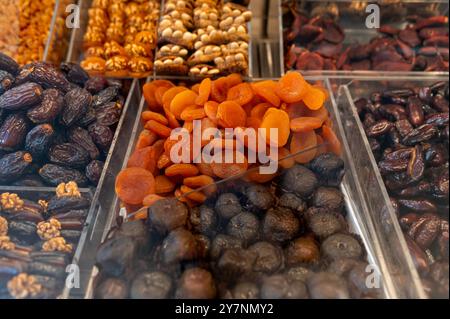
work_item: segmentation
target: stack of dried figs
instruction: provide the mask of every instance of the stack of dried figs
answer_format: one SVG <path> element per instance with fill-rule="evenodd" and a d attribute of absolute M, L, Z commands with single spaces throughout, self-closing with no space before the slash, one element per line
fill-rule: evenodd
<path fill-rule="evenodd" d="M 38 62 L 32 63 L 20 68 L 16 62 L 7 56 L 0 53 L 0 184 L 27 186 L 57 185 L 63 182 L 75 181 L 79 186 L 97 185 L 103 166 L 103 160 L 108 151 L 114 135 L 113 131 L 120 118 L 124 100 L 121 94 L 122 86 L 121 82 L 109 81 L 102 77 L 90 77 L 78 65 L 70 63 L 61 63 L 60 70 L 49 64 Z"/>
<path fill-rule="evenodd" d="M 140 219 L 124 223 L 112 230 L 109 237 L 98 249 L 97 264 L 100 269 L 95 291 L 95 298 L 351 298 L 372 298 L 378 296 L 378 289 L 369 289 L 365 284 L 366 274 L 365 250 L 359 238 L 350 232 L 345 218 L 346 214 L 343 195 L 338 188 L 344 173 L 344 162 L 333 153 L 324 153 L 311 162 L 308 167 L 298 164 L 287 170 L 276 179 L 266 184 L 247 183 L 239 179 L 220 186 L 218 192 L 200 206 L 189 208 L 182 202 L 174 198 L 163 198 L 149 207 L 148 218 L 144 224 Z"/>
<path fill-rule="evenodd" d="M 23 299 L 28 298 L 55 298 L 61 293 L 65 283 L 66 267 L 71 261 L 71 257 L 78 243 L 90 203 L 89 198 L 80 193 L 75 183 L 71 182 L 65 184 L 60 184 L 56 189 L 56 195 L 46 200 L 39 197 L 38 201 L 22 198 L 18 194 L 8 193 L 0 194 L 0 299 L 11 298 Z"/>
<path fill-rule="evenodd" d="M 449 228 L 448 224 L 449 200 L 449 82 L 439 82 L 429 86 L 374 92 L 370 98 L 360 98 L 354 102 L 366 130 L 369 141 L 401 225 L 405 232 L 408 245 L 419 272 L 424 277 L 423 283 L 431 297 L 448 297 L 449 293 L 448 279 L 449 271 Z"/>

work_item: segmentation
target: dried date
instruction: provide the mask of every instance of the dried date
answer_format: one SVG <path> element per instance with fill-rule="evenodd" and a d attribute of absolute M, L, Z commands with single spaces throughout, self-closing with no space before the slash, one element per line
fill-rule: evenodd
<path fill-rule="evenodd" d="M 393 127 L 393 123 L 387 120 L 381 120 L 376 123 L 368 128 L 366 132 L 368 137 L 377 137 L 385 134 L 389 132 Z"/>
<path fill-rule="evenodd" d="M 37 126 L 30 130 L 26 137 L 25 142 L 25 150 L 31 153 L 31 154 L 35 160 L 40 160 L 45 158 L 52 143 L 54 138 L 55 134 L 53 127 L 49 124 L 42 124 Z"/>
<path fill-rule="evenodd" d="M 423 249 L 429 248 L 430 246 L 437 237 L 439 233 L 441 225 L 441 221 L 438 216 L 429 214 L 425 214 L 412 224 L 408 231 L 408 235 Z"/>
<path fill-rule="evenodd" d="M 83 187 L 87 185 L 88 181 L 84 174 L 79 171 L 75 169 L 67 168 L 60 166 L 52 164 L 45 164 L 39 171 L 40 176 L 46 183 L 51 185 L 56 186 L 62 183 L 66 183 L 72 181 L 77 182 L 78 186 Z"/>
<path fill-rule="evenodd" d="M 86 89 L 76 88 L 69 91 L 64 97 L 65 107 L 62 113 L 61 120 L 62 124 L 68 127 L 72 125 L 82 118 L 87 113 L 92 102 L 92 96 Z"/>
<path fill-rule="evenodd" d="M 412 211 L 420 213 L 437 213 L 437 208 L 435 204 L 428 200 L 424 199 L 399 199 L 399 204 L 403 207 Z"/>
<path fill-rule="evenodd" d="M 11 88 L 14 82 L 14 77 L 6 71 L 0 70 L 0 95 L 1 95 L 6 91 Z"/>
<path fill-rule="evenodd" d="M 437 128 L 432 125 L 428 124 L 424 124 L 414 129 L 402 139 L 403 144 L 412 146 L 413 145 L 420 143 L 425 142 L 436 136 L 438 132 Z"/>
<path fill-rule="evenodd" d="M 50 163 L 51 162 L 58 165 L 65 166 L 73 168 L 83 168 L 89 163 L 90 159 L 89 153 L 85 149 L 78 145 L 73 143 L 65 143 L 54 146 L 50 151 L 49 156 Z"/>
<path fill-rule="evenodd" d="M 90 125 L 88 129 L 90 135 L 95 144 L 103 151 L 106 152 L 108 151 L 113 139 L 114 135 L 110 128 L 106 126 L 100 125 L 97 123 L 93 123 L 95 124 Z"/>
<path fill-rule="evenodd" d="M 13 75 L 15 75 L 18 73 L 19 67 L 18 63 L 13 59 L 7 55 L 1 52 L 0 53 L 0 70 L 3 70 Z"/>
<path fill-rule="evenodd" d="M 93 185 L 97 185 L 99 181 L 104 167 L 104 163 L 100 161 L 96 160 L 95 160 L 88 164 L 86 168 L 86 175 L 89 180 Z"/>
<path fill-rule="evenodd" d="M 408 102 L 407 107 L 409 122 L 415 126 L 419 126 L 423 124 L 424 120 L 424 113 L 422 108 L 420 99 L 415 96 L 412 96 L 408 98 Z"/>
<path fill-rule="evenodd" d="M 14 114 L 7 116 L 5 120 L 2 124 L 0 128 L 0 150 L 7 151 L 11 151 L 15 150 L 21 146 L 25 139 L 28 129 L 28 122 L 26 118 L 23 114 L 18 113 Z"/>
<path fill-rule="evenodd" d="M 68 141 L 69 141 L 80 146 L 88 152 L 91 159 L 94 160 L 100 157 L 100 153 L 97 147 L 93 141 L 88 131 L 80 127 L 74 127 L 69 131 L 68 136 Z"/>
<path fill-rule="evenodd" d="M 19 73 L 16 78 L 16 83 L 19 84 L 27 82 L 32 82 L 36 83 L 40 85 L 45 89 L 55 88 L 65 92 L 69 90 L 71 86 L 68 80 L 64 76 L 64 74 L 51 65 L 47 63 L 41 62 L 33 62 L 21 68 Z"/>
<path fill-rule="evenodd" d="M 26 109 L 33 106 L 37 104 L 41 101 L 43 90 L 39 84 L 28 82 L 21 85 L 15 87 L 7 91 L 2 95 L 0 97 L 0 109 L 15 111 Z"/>
<path fill-rule="evenodd" d="M 96 108 L 95 111 L 97 123 L 100 125 L 109 126 L 111 126 L 115 124 L 119 121 L 121 112 L 121 106 L 119 103 L 115 102 L 109 102 Z"/>
<path fill-rule="evenodd" d="M 425 161 L 424 156 L 421 145 L 416 145 L 412 150 L 410 158 L 407 169 L 408 174 L 410 175 L 412 179 L 417 181 L 421 179 L 422 179 L 423 176 L 425 171 Z"/>
<path fill-rule="evenodd" d="M 114 100 L 117 98 L 119 92 L 119 88 L 116 86 L 110 86 L 103 90 L 93 97 L 93 108 L 98 107 Z"/>
<path fill-rule="evenodd" d="M 0 181 L 5 182 L 9 182 L 17 179 L 24 175 L 27 171 L 32 162 L 32 157 L 29 153 L 22 151 L 17 152 L 8 154 L 0 158 Z"/>
<path fill-rule="evenodd" d="M 88 80 L 89 80 L 89 76 L 86 72 L 79 64 L 68 62 L 64 62 L 60 64 L 60 69 L 64 74 L 67 80 L 81 87 L 83 87 Z"/>
<path fill-rule="evenodd" d="M 50 123 L 54 121 L 60 114 L 64 107 L 64 98 L 63 94 L 59 91 L 55 89 L 48 89 L 43 92 L 42 98 L 42 102 L 38 105 L 28 110 L 27 115 L 30 120 L 35 124 Z"/>

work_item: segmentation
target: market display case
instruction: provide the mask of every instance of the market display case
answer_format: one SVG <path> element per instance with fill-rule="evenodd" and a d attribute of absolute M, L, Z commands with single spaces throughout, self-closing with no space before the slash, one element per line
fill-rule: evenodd
<path fill-rule="evenodd" d="M 296 260 L 294 238 L 283 242 L 271 241 L 269 250 L 283 265 L 267 273 L 275 285 L 280 284 L 298 298 L 324 296 L 313 288 L 321 280 L 309 279 L 308 274 L 334 269 L 340 279 L 327 275 L 327 282 L 348 287 L 342 291 L 336 288 L 336 297 L 396 299 L 401 298 L 448 298 L 448 1 L 378 1 L 380 28 L 368 28 L 375 20 L 367 21 L 367 1 L 312 1 L 255 0 L 236 2 L 248 6 L 252 20 L 236 23 L 244 27 L 249 39 L 238 37 L 236 43 L 246 42 L 248 69 L 242 73 L 245 82 L 277 81 L 290 70 L 300 72 L 310 84 L 321 89 L 328 98 L 325 104 L 330 118 L 324 124 L 331 127 L 341 144 L 345 173 L 341 183 L 333 186 L 343 197 L 342 213 L 345 233 L 357 241 L 362 253 L 351 262 L 333 263 L 323 246 L 326 238 L 317 237 L 311 243 L 303 229 L 300 238 L 320 251 L 318 259 L 311 263 Z M 158 51 L 163 47 L 184 46 L 162 36 L 167 20 L 179 19 L 171 15 L 180 1 L 138 1 L 130 6 L 111 4 L 107 1 L 63 0 L 45 1 L 46 9 L 39 12 L 42 21 L 26 23 L 22 0 L 7 2 L 11 9 L 0 12 L 0 24 L 10 25 L 0 37 L 0 52 L 12 56 L 21 66 L 32 61 L 45 61 L 61 67 L 65 77 L 80 64 L 94 78 L 101 73 L 107 75 L 109 85 L 121 87 L 120 112 L 115 117 L 108 146 L 101 159 L 105 166 L 99 171 L 97 182 L 84 185 L 78 189 L 88 200 L 82 223 L 70 239 L 73 249 L 63 265 L 76 264 L 80 272 L 78 287 L 64 286 L 38 266 L 31 266 L 36 254 L 23 247 L 26 257 L 21 256 L 19 268 L 37 276 L 43 291 L 39 298 L 96 298 L 108 296 L 108 292 L 121 292 L 120 297 L 145 297 L 145 287 L 141 287 L 143 295 L 130 290 L 133 285 L 133 276 L 154 271 L 158 278 L 141 278 L 148 281 L 161 279 L 159 258 L 165 258 L 164 251 L 155 252 L 155 246 L 169 245 L 161 234 L 152 233 L 144 247 L 151 246 L 150 252 L 139 251 L 136 258 L 147 263 L 146 267 L 136 263 L 136 273 L 115 276 L 105 272 L 98 257 L 99 251 L 119 233 L 126 237 L 128 231 L 141 231 L 134 218 L 146 211 L 122 202 L 117 194 L 116 177 L 127 167 L 146 124 L 140 115 L 149 108 L 143 84 L 157 80 L 192 86 L 202 83 L 203 78 L 190 73 L 183 76 L 159 73 L 155 61 L 169 59 Z M 209 256 L 196 256 L 191 263 L 212 271 L 217 288 L 216 297 L 226 298 L 247 297 L 278 297 L 265 291 L 265 277 L 253 274 L 244 280 L 227 267 L 217 266 L 228 262 Z M 371 113 L 374 121 L 388 120 L 391 129 L 398 121 L 408 119 L 410 130 L 419 129 L 423 123 L 430 126 L 431 138 L 412 143 L 402 140 L 409 132 L 402 132 L 394 146 L 389 143 L 392 134 L 367 136 L 370 126 L 365 113 Z M 402 148 L 420 148 L 426 172 L 439 168 L 439 182 L 427 180 L 429 172 L 407 183 L 404 178 L 393 188 L 391 176 L 421 168 L 402 159 L 394 169 L 388 165 L 385 156 Z M 0 194 L 13 193 L 26 200 L 51 200 L 58 186 L 45 183 L 34 185 L 36 177 L 20 181 L 3 179 L 0 173 Z M 248 204 L 246 190 L 240 190 L 254 175 L 255 167 L 239 176 L 216 181 L 211 187 L 222 193 L 234 188 L 239 201 Z M 94 67 L 118 56 L 151 65 L 142 72 L 98 72 Z M 96 35 L 114 34 L 116 22 L 129 28 L 133 39 L 117 38 L 117 50 L 103 43 L 89 42 Z M 12 298 L 5 284 L 12 276 L 5 270 L 14 254 L 0 249 L 0 298 Z M 170 298 L 185 296 L 177 285 L 188 277 L 185 270 L 190 267 L 188 262 L 173 270 L 172 287 L 164 296 Z M 200 16 L 189 4 L 187 10 L 190 16 L 184 27 L 169 25 L 173 29 L 202 36 Z M 202 192 L 207 194 L 205 201 L 211 207 L 219 199 L 202 188 L 179 194 L 178 201 L 189 204 L 192 196 Z M 305 151 L 279 159 L 281 168 L 272 185 L 279 196 L 286 190 L 278 189 L 281 178 L 290 172 L 282 166 Z M 68 28 L 66 18 L 69 13 L 65 8 L 74 3 L 80 11 L 79 28 Z M 263 230 L 266 215 L 258 215 L 262 236 L 243 245 L 247 252 L 271 236 Z M 378 284 L 372 290 L 363 282 L 362 268 L 370 265 Z M 209 244 L 218 236 L 229 236 L 229 231 L 223 219 L 213 235 L 200 233 Z M 8 83 L 9 74 L 1 73 L 0 96 L 15 85 Z M 151 44 L 135 42 L 136 30 L 155 34 L 148 37 Z M 40 28 L 40 40 L 24 42 L 25 35 L 36 34 L 33 27 Z M 222 41 L 223 57 L 241 53 L 224 47 L 232 42 Z M 50 260 L 58 271 L 56 278 L 62 279 L 62 260 Z M 4 126 L 10 111 L 0 109 L 0 126 Z M 420 122 L 410 124 L 413 110 L 422 114 Z M 210 70 L 220 64 L 210 58 L 203 66 Z M 323 145 L 317 142 L 317 155 L 331 143 L 322 140 Z M 414 96 L 422 112 L 409 105 Z M 143 46 L 136 56 L 130 44 Z M 49 222 L 52 214 L 43 213 L 43 221 Z M 306 208 L 314 208 L 312 198 L 306 201 Z M 396 92 L 396 96 L 384 96 L 383 91 Z M 10 152 L 0 147 L 0 158 Z M 37 42 L 36 52 L 26 47 Z M 244 16 L 245 7 L 237 7 L 240 15 Z M 193 47 L 187 51 L 194 56 L 198 49 Z M 302 214 L 307 230 L 310 221 Z M 184 61 L 190 70 L 197 66 Z M 295 287 L 288 281 L 303 282 Z M 0 208 L 0 216 L 10 216 Z M 221 78 L 211 73 L 213 81 Z M 246 205 L 252 215 L 258 214 Z M 289 103 L 280 107 L 286 111 Z M 219 18 L 225 20 L 230 12 Z M 144 21 L 134 21 L 140 16 Z M 222 3 L 216 7 L 223 10 Z"/>

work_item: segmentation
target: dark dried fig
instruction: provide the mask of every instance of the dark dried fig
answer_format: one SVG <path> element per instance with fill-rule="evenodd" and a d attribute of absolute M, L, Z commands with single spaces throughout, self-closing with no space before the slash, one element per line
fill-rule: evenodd
<path fill-rule="evenodd" d="M 64 167 L 52 164 L 46 164 L 39 170 L 39 174 L 44 181 L 49 184 L 55 186 L 59 185 L 61 183 L 66 183 L 72 181 L 76 182 L 78 186 L 83 187 L 88 185 L 88 181 L 84 174 L 79 171 L 75 169 L 66 168 Z"/>
<path fill-rule="evenodd" d="M 93 141 L 88 131 L 80 127 L 75 127 L 71 128 L 68 134 L 68 141 L 69 141 L 80 146 L 89 153 L 90 158 L 93 160 L 98 159 L 100 155 L 100 153 L 97 147 Z"/>
<path fill-rule="evenodd" d="M 72 125 L 82 118 L 88 111 L 90 106 L 92 102 L 92 96 L 87 90 L 78 88 L 74 88 L 67 93 L 64 98 L 65 105 L 66 105 L 62 113 L 61 120 L 62 124 L 68 127 Z"/>
<path fill-rule="evenodd" d="M 7 91 L 2 95 L 0 97 L 0 109 L 4 109 L 14 111 L 26 109 L 37 104 L 41 101 L 42 97 L 43 89 L 39 84 L 29 82 L 15 87 Z"/>
<path fill-rule="evenodd" d="M 96 259 L 97 263 L 102 271 L 113 276 L 119 276 L 124 273 L 127 268 L 132 266 L 132 263 L 135 258 L 137 250 L 137 242 L 133 238 L 121 236 L 119 237 L 115 237 L 105 242 L 99 247 L 97 252 Z"/>
<path fill-rule="evenodd" d="M 8 115 L 0 127 L 0 151 L 12 151 L 20 147 L 24 141 L 28 130 L 28 122 L 26 118 L 23 114 L 18 113 L 12 114 Z"/>
<path fill-rule="evenodd" d="M 11 153 L 0 157 L 0 181 L 5 182 L 9 182 L 17 179 L 24 175 L 27 171 L 32 162 L 32 157 L 29 153 L 22 151 Z"/>
<path fill-rule="evenodd" d="M 55 133 L 53 127 L 49 124 L 42 124 L 37 126 L 30 130 L 26 137 L 25 142 L 25 150 L 31 153 L 31 154 L 35 160 L 39 160 L 45 158 L 48 152 L 53 141 L 54 135 Z"/>
<path fill-rule="evenodd" d="M 315 190 L 319 183 L 315 175 L 312 171 L 305 167 L 301 165 L 296 165 L 289 169 L 282 178 L 281 183 L 281 187 L 286 190 L 295 193 L 303 198 L 308 198 Z"/>
<path fill-rule="evenodd" d="M 56 119 L 64 108 L 64 99 L 63 94 L 59 91 L 55 89 L 48 89 L 43 92 L 42 97 L 42 102 L 38 105 L 28 110 L 27 115 L 32 122 L 36 124 L 46 123 L 50 123 Z"/>
<path fill-rule="evenodd" d="M 338 187 L 340 184 L 344 175 L 344 163 L 342 159 L 333 153 L 324 153 L 315 158 L 310 164 L 309 167 L 317 176 L 321 184 L 331 186 Z"/>
<path fill-rule="evenodd" d="M 49 156 L 50 163 L 51 162 L 58 165 L 66 166 L 74 168 L 84 168 L 88 164 L 90 160 L 89 153 L 85 149 L 78 145 L 73 143 L 65 143 L 54 146 L 50 151 Z"/>

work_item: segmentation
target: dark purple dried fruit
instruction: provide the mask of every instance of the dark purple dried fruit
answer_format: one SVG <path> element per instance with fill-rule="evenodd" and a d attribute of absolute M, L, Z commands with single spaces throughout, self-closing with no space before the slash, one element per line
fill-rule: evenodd
<path fill-rule="evenodd" d="M 313 206 L 320 208 L 324 208 L 328 209 L 333 212 L 341 212 L 343 208 L 344 202 L 344 198 L 342 193 L 338 189 L 329 187 L 319 187 L 314 193 L 312 201 Z"/>
<path fill-rule="evenodd" d="M 51 215 L 62 214 L 75 210 L 81 210 L 89 208 L 90 204 L 89 200 L 83 196 L 54 196 L 49 200 L 48 205 L 48 211 Z M 80 227 L 80 221 L 76 220 L 72 228 L 76 229 Z M 69 229 L 69 225 L 73 221 L 67 220 L 63 221 L 62 220 L 62 224 L 66 224 Z"/>
<path fill-rule="evenodd" d="M 375 124 L 368 128 L 367 127 L 366 133 L 368 137 L 377 137 L 385 134 L 389 132 L 393 127 L 393 123 L 387 120 L 380 120 Z"/>
<path fill-rule="evenodd" d="M 50 123 L 54 121 L 60 114 L 64 107 L 64 99 L 63 94 L 59 91 L 55 89 L 48 89 L 43 92 L 42 96 L 42 100 L 40 104 L 28 110 L 27 113 L 28 118 L 35 124 Z"/>
<path fill-rule="evenodd" d="M 8 115 L 0 127 L 0 150 L 7 151 L 12 151 L 20 147 L 24 141 L 28 130 L 28 122 L 26 118 L 23 114 L 17 113 Z"/>
<path fill-rule="evenodd" d="M 88 80 L 89 80 L 89 76 L 85 70 L 78 64 L 69 62 L 61 62 L 60 67 L 61 71 L 65 74 L 66 78 L 71 82 L 83 87 Z"/>
<path fill-rule="evenodd" d="M 193 260 L 198 257 L 198 253 L 199 253 L 197 241 L 191 232 L 187 230 L 182 228 L 178 228 L 170 232 L 163 242 L 162 248 L 163 256 L 163 260 L 165 264 L 171 264 L 180 262 L 185 261 L 189 261 Z"/>
<path fill-rule="evenodd" d="M 290 193 L 284 193 L 279 199 L 278 205 L 282 207 L 288 208 L 292 210 L 294 213 L 301 214 L 306 211 L 307 207 L 307 206 L 306 202 L 294 194 Z"/>
<path fill-rule="evenodd" d="M 195 207 L 190 210 L 190 222 L 194 230 L 200 234 L 209 235 L 213 234 L 216 230 L 217 220 L 216 214 L 214 210 L 204 205 L 199 207 Z"/>
<path fill-rule="evenodd" d="M 102 271 L 110 275 L 115 276 L 119 276 L 123 274 L 128 267 L 131 267 L 132 263 L 136 256 L 137 249 L 137 245 L 135 240 L 129 237 L 119 236 L 121 237 L 114 237 L 104 242 L 98 249 L 96 257 L 96 261 Z"/>
<path fill-rule="evenodd" d="M 13 75 L 15 75 L 18 73 L 19 67 L 18 63 L 13 59 L 7 55 L 1 52 L 0 53 L 0 70 L 3 70 Z"/>
<path fill-rule="evenodd" d="M 409 161 L 407 171 L 409 175 L 410 175 L 412 179 L 417 181 L 421 179 L 423 177 L 425 170 L 425 161 L 424 156 L 421 145 L 416 145 L 413 150 Z"/>
<path fill-rule="evenodd" d="M 438 236 L 441 226 L 441 220 L 438 216 L 429 214 L 425 214 L 412 224 L 409 229 L 408 234 L 422 249 L 426 249 L 430 247 L 430 246 Z"/>
<path fill-rule="evenodd" d="M 407 117 L 407 113 L 404 107 L 400 105 L 396 104 L 383 104 L 379 109 L 380 114 L 382 114 L 382 115 L 390 120 L 397 120 L 397 121 L 408 118 Z"/>
<path fill-rule="evenodd" d="M 247 250 L 236 248 L 225 250 L 220 258 L 217 263 L 217 269 L 220 274 L 227 280 L 231 281 L 244 274 L 248 274 L 252 271 L 253 265 L 256 259 L 256 254 L 251 252 Z"/>
<path fill-rule="evenodd" d="M 16 83 L 21 84 L 27 82 L 32 82 L 36 83 L 40 85 L 45 89 L 55 88 L 60 90 L 66 93 L 70 88 L 70 84 L 65 77 L 63 73 L 58 70 L 53 66 L 47 63 L 43 62 L 34 62 L 29 64 L 28 64 L 21 68 L 19 73 L 16 78 Z"/>
<path fill-rule="evenodd" d="M 108 84 L 106 79 L 102 76 L 94 76 L 90 78 L 85 82 L 84 88 L 90 92 L 91 94 L 95 94 L 99 92 L 105 88 Z"/>
<path fill-rule="evenodd" d="M 89 107 L 88 111 L 86 113 L 81 119 L 77 121 L 76 125 L 78 125 L 82 127 L 87 127 L 91 124 L 95 122 L 97 120 L 96 117 L 95 109 L 93 107 Z"/>
<path fill-rule="evenodd" d="M 435 113 L 437 114 L 433 114 L 426 116 L 425 124 L 431 124 L 439 127 L 448 125 L 449 121 L 449 113 Z"/>
<path fill-rule="evenodd" d="M 215 298 L 217 292 L 215 283 L 213 277 L 209 271 L 199 268 L 192 268 L 186 270 L 182 275 L 179 282 L 176 290 L 175 297 L 179 299 L 211 299 Z"/>
<path fill-rule="evenodd" d="M 92 124 L 88 127 L 88 131 L 91 137 L 94 142 L 102 151 L 107 152 L 109 149 L 111 144 L 114 137 L 114 135 L 112 131 L 109 127 L 101 125 L 94 123 L 95 124 Z"/>
<path fill-rule="evenodd" d="M 217 200 L 215 206 L 215 210 L 218 214 L 220 216 L 225 219 L 229 219 L 237 215 L 242 211 L 242 207 L 240 203 L 239 198 L 235 195 L 231 193 L 227 193 L 220 195 Z"/>
<path fill-rule="evenodd" d="M 333 153 L 325 153 L 318 156 L 309 164 L 309 168 L 316 174 L 321 184 L 324 185 L 338 187 L 340 184 L 344 175 L 344 163 L 342 159 Z"/>
<path fill-rule="evenodd" d="M 94 160 L 100 157 L 100 153 L 97 147 L 93 141 L 88 131 L 80 127 L 74 127 L 72 128 L 71 128 L 68 134 L 68 141 L 72 143 L 76 144 L 81 147 L 88 152 L 91 159 Z"/>
<path fill-rule="evenodd" d="M 82 118 L 88 111 L 90 106 L 92 102 L 92 96 L 87 90 L 78 88 L 74 88 L 67 93 L 64 98 L 65 106 L 61 116 L 61 121 L 63 125 L 68 127 L 72 125 Z"/>
<path fill-rule="evenodd" d="M 164 299 L 168 298 L 170 293 L 172 289 L 172 281 L 170 277 L 166 274 L 162 272 L 145 272 L 136 276 L 131 284 L 130 295 L 131 299 Z"/>
<path fill-rule="evenodd" d="M 298 238 L 289 243 L 285 251 L 286 255 L 286 262 L 288 266 L 292 266 L 299 265 L 306 263 L 317 263 L 320 258 L 320 253 L 319 248 L 315 240 L 311 237 L 306 236 Z"/>
<path fill-rule="evenodd" d="M 410 123 L 416 126 L 422 125 L 424 121 L 424 114 L 421 101 L 415 96 L 413 96 L 408 98 L 408 103 L 407 108 L 408 112 L 408 116 Z"/>
<path fill-rule="evenodd" d="M 333 273 L 325 272 L 321 272 L 315 274 L 308 278 L 307 283 L 308 288 L 311 298 L 316 299 L 349 299 L 350 296 L 348 288 L 347 283 L 343 278 Z"/>
<path fill-rule="evenodd" d="M 227 226 L 227 233 L 230 235 L 240 239 L 244 242 L 247 243 L 251 242 L 255 240 L 259 234 L 259 221 L 256 216 L 247 212 L 243 212 L 231 218 Z"/>
<path fill-rule="evenodd" d="M 280 247 L 276 245 L 266 242 L 258 242 L 248 248 L 248 252 L 249 251 L 257 256 L 255 262 L 252 269 L 256 272 L 271 274 L 281 269 L 283 262 L 283 253 Z"/>
<path fill-rule="evenodd" d="M 14 77 L 6 71 L 0 70 L 0 95 L 4 94 L 3 93 L 11 88 L 14 82 Z"/>
<path fill-rule="evenodd" d="M 298 195 L 302 198 L 307 198 L 312 195 L 319 183 L 317 178 L 313 172 L 307 168 L 301 165 L 295 165 L 286 172 L 282 177 L 281 181 L 281 185 L 282 189 L 292 192 Z"/>
<path fill-rule="evenodd" d="M 346 232 L 346 224 L 344 219 L 342 219 L 342 216 L 331 213 L 327 213 L 322 211 L 315 214 L 309 218 L 308 217 L 307 224 L 308 228 L 312 231 L 314 235 L 321 239 L 324 239 L 336 233 L 342 232 Z"/>
<path fill-rule="evenodd" d="M 94 160 L 87 165 L 86 170 L 85 172 L 86 176 L 93 185 L 98 185 L 104 166 L 104 164 L 102 161 Z"/>
<path fill-rule="evenodd" d="M 110 102 L 95 108 L 96 120 L 99 125 L 107 126 L 111 126 L 119 122 L 121 113 L 121 106 L 119 103 L 115 102 Z"/>
<path fill-rule="evenodd" d="M 127 284 L 123 280 L 116 278 L 108 278 L 100 283 L 101 284 L 96 287 L 95 292 L 95 299 L 123 299 L 127 298 L 128 294 L 128 288 Z"/>
<path fill-rule="evenodd" d="M 46 157 L 53 141 L 54 135 L 55 133 L 53 127 L 49 124 L 43 124 L 35 126 L 32 130 L 30 130 L 26 137 L 25 142 L 25 150 L 31 153 L 31 154 L 35 160 L 41 160 Z"/>
<path fill-rule="evenodd" d="M 111 86 L 104 89 L 98 93 L 99 94 L 94 95 L 92 103 L 93 107 L 96 108 L 114 100 L 115 100 L 118 95 L 119 91 L 119 88 L 115 86 Z"/>
<path fill-rule="evenodd" d="M 9 182 L 17 179 L 24 175 L 27 171 L 32 162 L 32 157 L 30 154 L 23 151 L 12 153 L 0 157 L 0 181 L 5 182 Z"/>
<path fill-rule="evenodd" d="M 66 183 L 72 181 L 76 182 L 78 186 L 83 187 L 88 185 L 88 181 L 85 175 L 79 171 L 75 169 L 67 168 L 60 166 L 52 164 L 46 164 L 39 170 L 39 174 L 46 183 L 51 185 L 56 186 L 62 183 Z"/>
<path fill-rule="evenodd" d="M 287 276 L 281 275 L 274 275 L 264 279 L 261 288 L 261 298 L 266 299 L 304 299 L 308 298 L 308 291 L 305 284 L 300 281 L 293 281 L 289 280 Z"/>
<path fill-rule="evenodd" d="M 243 244 L 242 241 L 237 238 L 230 236 L 222 234 L 218 234 L 213 240 L 211 247 L 211 250 L 210 255 L 212 259 L 218 259 L 225 250 L 235 248 L 242 248 Z"/>
<path fill-rule="evenodd" d="M 422 213 L 437 213 L 437 208 L 435 204 L 428 200 L 424 199 L 399 199 L 398 201 L 400 205 L 412 211 Z"/>
<path fill-rule="evenodd" d="M 149 213 L 148 222 L 150 226 L 158 231 L 159 233 L 164 234 L 170 231 L 179 227 L 183 227 L 187 223 L 188 215 L 188 210 L 184 204 L 177 200 L 173 198 L 166 198 L 158 201 L 149 208 Z M 172 214 L 166 214 L 169 210 Z"/>
<path fill-rule="evenodd" d="M 43 89 L 39 84 L 28 82 L 10 89 L 0 96 L 0 109 L 2 109 L 14 111 L 26 109 L 37 104 L 41 101 L 42 97 Z"/>
<path fill-rule="evenodd" d="M 265 238 L 272 242 L 276 242 L 283 243 L 287 241 L 292 240 L 298 233 L 300 229 L 300 222 L 298 218 L 292 213 L 292 211 L 286 208 L 279 207 L 277 208 L 273 208 L 268 211 L 264 219 L 263 224 L 263 231 Z"/>
<path fill-rule="evenodd" d="M 60 144 L 53 147 L 52 148 L 49 153 L 49 159 L 52 163 L 63 166 L 67 166 L 73 168 L 84 168 L 88 164 L 90 160 L 89 153 L 85 149 L 78 145 L 73 143 L 63 143 L 65 144 Z"/>
<path fill-rule="evenodd" d="M 329 237 L 322 242 L 321 249 L 321 254 L 326 258 L 330 260 L 334 260 L 340 258 L 358 258 L 362 256 L 363 251 L 361 246 L 359 242 L 355 238 L 350 235 L 338 233 Z"/>
<path fill-rule="evenodd" d="M 257 213 L 268 209 L 272 207 L 275 201 L 274 197 L 271 193 L 269 188 L 259 184 L 255 184 L 245 189 L 245 195 L 247 199 L 247 203 L 246 208 Z"/>
<path fill-rule="evenodd" d="M 408 134 L 403 138 L 402 143 L 406 145 L 413 145 L 427 141 L 434 137 L 438 132 L 437 128 L 435 126 L 428 124 L 424 124 L 414 129 Z"/>

